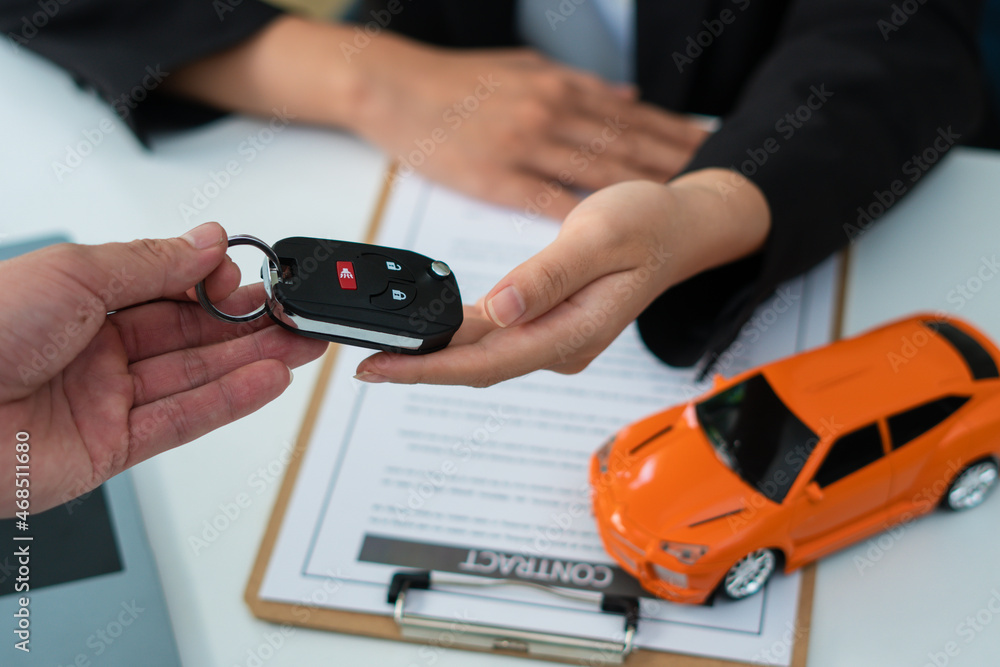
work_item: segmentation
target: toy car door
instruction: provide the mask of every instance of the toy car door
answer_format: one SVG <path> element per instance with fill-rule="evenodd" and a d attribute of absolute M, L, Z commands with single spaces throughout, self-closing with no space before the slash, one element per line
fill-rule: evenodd
<path fill-rule="evenodd" d="M 837 545 L 844 545 L 867 524 L 877 519 L 887 500 L 891 481 L 891 465 L 886 459 L 882 436 L 877 424 L 873 423 L 838 438 L 827 449 L 811 481 L 820 491 L 802 492 L 794 498 L 789 531 L 800 557 Z"/>

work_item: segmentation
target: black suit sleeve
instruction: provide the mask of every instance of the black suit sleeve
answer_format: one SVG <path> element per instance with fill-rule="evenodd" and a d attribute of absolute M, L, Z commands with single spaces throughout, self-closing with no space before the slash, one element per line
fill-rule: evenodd
<path fill-rule="evenodd" d="M 706 354 L 708 365 L 736 338 L 753 310 L 778 284 L 803 272 L 856 238 L 887 205 L 915 186 L 927 167 L 935 163 L 952 144 L 973 134 L 982 120 L 984 96 L 975 43 L 979 3 L 975 0 L 915 0 L 894 4 L 877 0 L 800 0 L 792 4 L 774 46 L 746 82 L 733 111 L 724 118 L 722 128 L 705 143 L 685 171 L 714 167 L 735 168 L 759 186 L 769 202 L 773 225 L 763 250 L 750 258 L 699 275 L 667 291 L 638 318 L 643 339 L 658 356 L 675 365 L 692 365 Z M 911 14 L 892 12 L 899 5 L 917 9 Z M 741 187 L 735 173 L 731 188 Z"/>
<path fill-rule="evenodd" d="M 122 0 L 0 0 L 0 29 L 15 44 L 39 53 L 70 72 L 80 84 L 93 89 L 115 109 L 141 139 L 146 140 L 149 130 L 172 126 L 185 126 L 205 120 L 218 112 L 156 94 L 157 87 L 170 73 L 183 66 L 236 45 L 261 29 L 280 14 L 279 10 L 256 0 L 144 0 L 137 2 Z"/>

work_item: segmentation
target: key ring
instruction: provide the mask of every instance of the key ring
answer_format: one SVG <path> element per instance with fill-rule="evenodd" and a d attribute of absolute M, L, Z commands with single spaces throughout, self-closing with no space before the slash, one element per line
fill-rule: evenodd
<path fill-rule="evenodd" d="M 205 287 L 204 279 L 196 287 L 196 294 L 199 302 L 205 310 L 217 319 L 232 323 L 243 323 L 252 321 L 262 316 L 266 311 L 266 304 L 262 304 L 259 308 L 247 314 L 236 316 L 221 312 L 209 299 Z M 267 257 L 271 264 L 276 268 L 280 266 L 280 262 L 276 253 L 270 246 L 261 240 L 251 235 L 243 234 L 228 236 L 228 247 L 239 245 L 251 245 L 262 251 Z"/>

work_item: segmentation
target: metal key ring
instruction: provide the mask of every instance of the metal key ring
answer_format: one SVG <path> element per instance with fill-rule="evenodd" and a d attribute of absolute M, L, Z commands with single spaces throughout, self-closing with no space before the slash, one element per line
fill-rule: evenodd
<path fill-rule="evenodd" d="M 209 300 L 205 287 L 204 279 L 196 287 L 196 294 L 199 302 L 205 310 L 217 319 L 232 323 L 243 323 L 252 321 L 264 315 L 266 311 L 266 304 L 262 304 L 259 308 L 248 314 L 236 316 L 223 313 Z M 240 234 L 228 236 L 228 246 L 249 245 L 256 247 L 264 253 L 275 268 L 280 267 L 280 262 L 274 250 L 267 244 L 261 240 L 251 235 Z"/>

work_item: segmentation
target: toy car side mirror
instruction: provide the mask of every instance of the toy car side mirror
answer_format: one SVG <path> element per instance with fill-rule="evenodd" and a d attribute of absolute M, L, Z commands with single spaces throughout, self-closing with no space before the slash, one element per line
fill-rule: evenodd
<path fill-rule="evenodd" d="M 805 488 L 805 492 L 810 501 L 814 503 L 817 503 L 823 500 L 824 494 L 817 482 L 813 481 L 808 484 Z"/>

